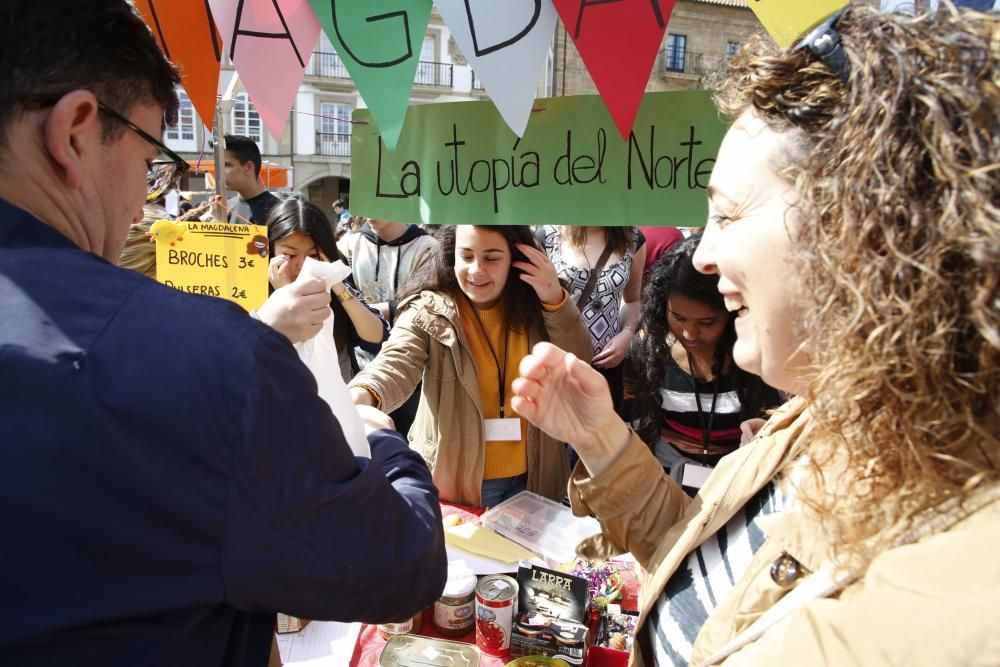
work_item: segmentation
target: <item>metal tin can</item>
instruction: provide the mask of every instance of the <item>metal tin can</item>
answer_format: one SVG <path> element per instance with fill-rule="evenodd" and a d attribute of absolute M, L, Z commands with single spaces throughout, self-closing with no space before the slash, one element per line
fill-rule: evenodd
<path fill-rule="evenodd" d="M 378 665 L 382 667 L 411 667 L 415 665 L 446 665 L 466 667 L 479 667 L 482 653 L 475 645 L 415 635 L 404 634 L 395 636 L 388 640 L 379 656 Z"/>
<path fill-rule="evenodd" d="M 514 618 L 516 614 L 518 585 L 513 578 L 503 575 L 492 575 L 481 578 L 476 588 L 476 643 L 483 652 L 494 656 L 503 657 L 509 654 L 510 647 L 510 637 Z"/>

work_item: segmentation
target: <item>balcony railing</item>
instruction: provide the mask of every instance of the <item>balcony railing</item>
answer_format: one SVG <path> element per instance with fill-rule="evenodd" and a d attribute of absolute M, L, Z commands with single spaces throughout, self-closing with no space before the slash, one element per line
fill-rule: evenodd
<path fill-rule="evenodd" d="M 472 75 L 472 90 L 484 91 L 485 89 L 481 80 L 480 81 L 473 70 Z"/>
<path fill-rule="evenodd" d="M 316 135 L 316 150 L 319 155 L 339 157 L 351 157 L 351 133 L 328 133 L 318 132 Z"/>
<path fill-rule="evenodd" d="M 445 63 L 428 61 L 419 61 L 415 77 L 415 84 L 432 86 L 453 87 L 453 65 L 449 63 Z"/>
<path fill-rule="evenodd" d="M 351 79 L 349 72 L 338 54 L 326 52 L 314 52 L 305 71 L 306 75 L 324 78 Z M 422 85 L 453 87 L 453 64 L 428 61 L 419 61 L 416 72 L 414 83 Z"/>
<path fill-rule="evenodd" d="M 664 50 L 662 59 L 663 75 L 681 74 L 695 76 L 704 76 L 711 73 L 722 70 L 726 67 L 728 62 L 726 58 L 710 54 L 693 53 L 689 51 L 673 50 Z"/>
<path fill-rule="evenodd" d="M 350 79 L 350 75 L 347 69 L 339 55 L 335 53 L 314 52 L 307 66 L 305 73 L 308 76 L 315 76 L 327 78 Z"/>

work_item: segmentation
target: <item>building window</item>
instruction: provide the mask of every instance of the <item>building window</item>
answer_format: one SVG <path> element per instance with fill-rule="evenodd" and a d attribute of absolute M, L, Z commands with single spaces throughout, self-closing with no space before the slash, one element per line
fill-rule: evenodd
<path fill-rule="evenodd" d="M 727 41 L 725 51 L 727 58 L 731 58 L 736 55 L 742 45 L 739 42 Z"/>
<path fill-rule="evenodd" d="M 343 103 L 320 103 L 320 131 L 318 135 L 318 151 L 320 155 L 339 156 L 350 156 L 351 127 L 351 105 Z"/>
<path fill-rule="evenodd" d="M 196 150 L 195 140 L 196 114 L 191 100 L 183 90 L 178 90 L 179 100 L 180 101 L 177 124 L 167 127 L 165 134 L 166 143 L 172 148 L 183 151 L 189 151 Z"/>
<path fill-rule="evenodd" d="M 421 47 L 420 58 L 415 76 L 414 83 L 422 85 L 437 86 L 453 86 L 453 65 L 438 60 L 437 49 L 437 38 L 433 35 L 426 35 L 423 40 Z"/>
<path fill-rule="evenodd" d="M 262 141 L 261 122 L 258 113 L 250 102 L 246 93 L 240 93 L 234 99 L 234 104 L 231 115 L 232 134 L 250 138 L 260 145 Z"/>
<path fill-rule="evenodd" d="M 665 61 L 665 69 L 669 71 L 683 72 L 685 70 L 686 50 L 686 35 L 674 34 L 667 34 Z"/>

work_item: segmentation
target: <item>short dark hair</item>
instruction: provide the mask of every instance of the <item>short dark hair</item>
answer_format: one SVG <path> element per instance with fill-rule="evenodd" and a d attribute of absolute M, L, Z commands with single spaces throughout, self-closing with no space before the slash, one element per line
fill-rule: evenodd
<path fill-rule="evenodd" d="M 333 209 L 334 208 L 340 207 L 345 209 L 347 208 L 346 204 L 343 199 L 339 199 L 335 201 L 334 201 L 332 205 Z"/>
<path fill-rule="evenodd" d="M 23 110 L 52 104 L 71 91 L 81 89 L 89 90 L 104 104 L 125 116 L 137 102 L 156 103 L 163 108 L 165 125 L 176 124 L 179 103 L 175 87 L 181 82 L 176 70 L 166 59 L 147 26 L 125 0 L 90 0 L 84 3 L 73 0 L 6 0 L 0 4 L 0 68 L 5 82 L 0 88 L 0 149 L 4 143 L 10 125 Z M 103 133 L 107 140 L 124 132 L 124 125 L 102 114 Z"/>
<path fill-rule="evenodd" d="M 253 162 L 254 166 L 255 176 L 259 177 L 262 164 L 262 159 L 260 151 L 256 143 L 253 139 L 243 136 L 226 134 L 224 138 L 225 140 L 225 150 L 230 152 L 234 155 L 241 165 L 247 162 Z"/>

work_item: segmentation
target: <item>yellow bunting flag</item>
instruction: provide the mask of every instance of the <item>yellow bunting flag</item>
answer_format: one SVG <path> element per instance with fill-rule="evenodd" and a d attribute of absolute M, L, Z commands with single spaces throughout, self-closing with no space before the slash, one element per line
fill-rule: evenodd
<path fill-rule="evenodd" d="M 233 224 L 218 221 L 177 223 L 169 220 L 158 220 L 150 227 L 150 234 L 156 242 L 156 277 L 159 282 L 185 292 L 220 297 L 234 302 L 249 311 L 260 307 L 267 298 L 269 247 L 266 226 Z"/>
<path fill-rule="evenodd" d="M 750 0 L 748 4 L 770 35 L 781 48 L 787 48 L 792 45 L 812 28 L 841 8 L 848 4 L 848 0 Z"/>

